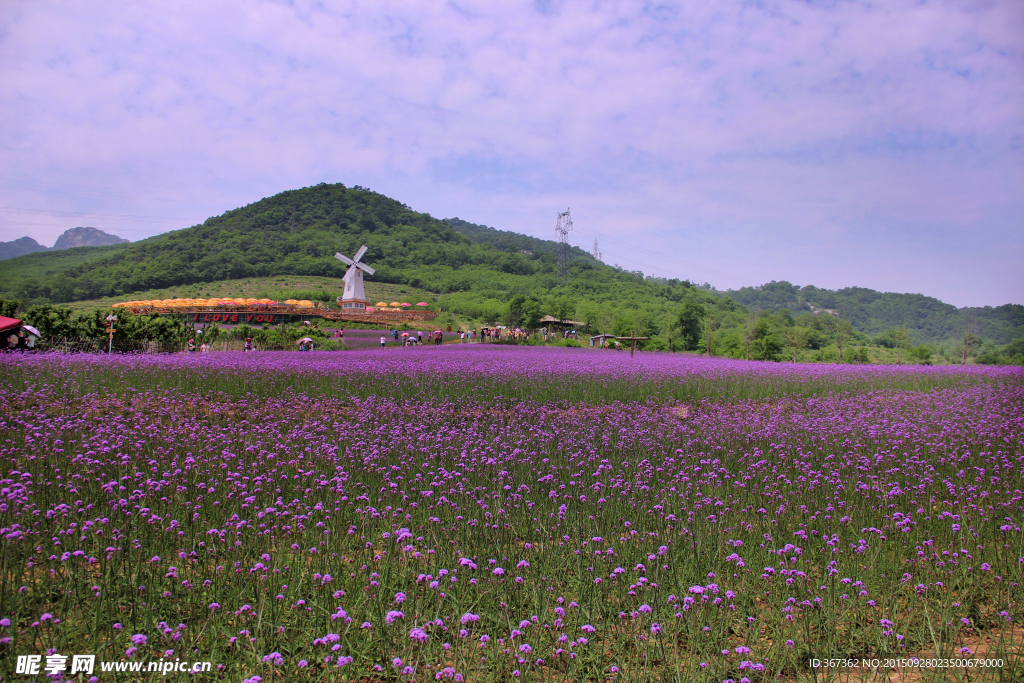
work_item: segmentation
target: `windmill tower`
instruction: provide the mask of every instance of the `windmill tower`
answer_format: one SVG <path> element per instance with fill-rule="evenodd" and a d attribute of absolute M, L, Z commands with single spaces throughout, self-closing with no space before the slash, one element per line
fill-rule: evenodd
<path fill-rule="evenodd" d="M 369 249 L 363 244 L 356 253 L 354 259 L 350 259 L 339 252 L 335 254 L 335 258 L 349 266 L 343 278 L 345 284 L 343 296 L 338 301 L 344 311 L 356 312 L 351 309 L 365 310 L 367 301 L 365 295 L 363 280 L 363 273 L 373 275 L 376 270 L 359 261 Z"/>

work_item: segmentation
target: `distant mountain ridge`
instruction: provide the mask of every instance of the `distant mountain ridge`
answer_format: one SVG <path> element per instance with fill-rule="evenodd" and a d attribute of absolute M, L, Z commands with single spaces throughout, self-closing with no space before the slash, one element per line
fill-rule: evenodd
<path fill-rule="evenodd" d="M 108 246 L 130 242 L 130 241 L 92 227 L 75 227 L 64 232 L 57 240 L 53 248 L 57 250 L 87 246 Z"/>
<path fill-rule="evenodd" d="M 0 261 L 32 253 L 61 250 L 79 247 L 86 247 L 107 246 L 125 243 L 130 241 L 92 227 L 76 227 L 68 230 L 59 236 L 54 246 L 50 248 L 40 244 L 30 237 L 24 237 L 8 242 L 0 242 Z"/>
<path fill-rule="evenodd" d="M 24 255 L 48 250 L 48 248 L 39 244 L 33 239 L 27 236 L 8 242 L 0 242 L 0 260 L 4 260 L 18 257 Z"/>

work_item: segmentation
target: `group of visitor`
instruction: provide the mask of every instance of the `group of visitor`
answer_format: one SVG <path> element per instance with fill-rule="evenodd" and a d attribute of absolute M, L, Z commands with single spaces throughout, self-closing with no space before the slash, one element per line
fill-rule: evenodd
<path fill-rule="evenodd" d="M 476 339 L 481 343 L 489 343 L 501 341 L 503 337 L 507 339 L 519 341 L 529 339 L 529 333 L 517 328 L 510 330 L 499 327 L 492 328 L 484 327 L 478 331 L 474 329 L 463 330 L 460 327 L 459 334 L 460 343 L 473 343 Z M 546 336 L 546 327 L 544 332 Z"/>
<path fill-rule="evenodd" d="M 24 350 L 31 351 L 35 349 L 36 337 L 22 328 L 18 328 L 6 332 L 5 346 L 7 350 Z"/>
<path fill-rule="evenodd" d="M 187 353 L 197 353 L 197 345 L 195 339 L 189 339 L 187 345 Z M 211 346 L 208 342 L 204 341 L 198 348 L 198 352 L 204 354 L 210 352 Z"/>

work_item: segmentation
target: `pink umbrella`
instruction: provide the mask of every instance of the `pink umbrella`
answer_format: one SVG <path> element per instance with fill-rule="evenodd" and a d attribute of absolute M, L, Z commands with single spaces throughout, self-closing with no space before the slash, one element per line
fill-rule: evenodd
<path fill-rule="evenodd" d="M 428 306 L 429 304 L 425 302 L 420 302 L 414 305 L 418 306 Z"/>
<path fill-rule="evenodd" d="M 400 305 L 403 307 L 409 307 L 412 305 L 408 303 L 401 303 Z"/>

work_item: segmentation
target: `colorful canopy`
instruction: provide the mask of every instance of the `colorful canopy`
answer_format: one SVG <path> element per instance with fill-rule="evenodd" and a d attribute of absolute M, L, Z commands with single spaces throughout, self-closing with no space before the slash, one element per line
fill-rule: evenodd
<path fill-rule="evenodd" d="M 7 317 L 0 316 L 0 331 L 4 331 L 18 327 L 22 324 L 20 319 L 16 319 Z"/>
<path fill-rule="evenodd" d="M 421 307 L 430 305 L 426 302 L 420 302 L 414 305 L 418 306 L 422 306 Z"/>

